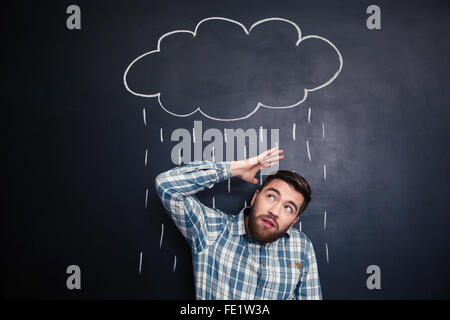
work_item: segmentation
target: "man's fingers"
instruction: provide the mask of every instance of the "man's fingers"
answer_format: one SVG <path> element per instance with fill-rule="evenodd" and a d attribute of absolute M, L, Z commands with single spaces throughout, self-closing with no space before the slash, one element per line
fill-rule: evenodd
<path fill-rule="evenodd" d="M 285 150 L 281 150 L 277 147 L 276 147 L 262 153 L 257 156 L 250 158 L 246 160 L 247 162 L 248 163 L 253 165 L 258 164 L 262 166 L 266 166 L 264 165 L 269 162 L 277 161 L 284 158 L 280 156 L 284 151 Z"/>
<path fill-rule="evenodd" d="M 278 150 L 280 151 L 269 156 L 265 156 L 262 160 L 261 162 L 264 164 L 271 162 L 272 162 L 280 160 L 284 158 L 284 155 L 280 155 L 285 151 L 283 150 Z"/>
<path fill-rule="evenodd" d="M 263 152 L 258 155 L 258 158 L 263 159 L 270 156 L 274 153 L 275 153 L 278 148 L 279 147 L 275 147 L 275 148 L 270 149 Z"/>
<path fill-rule="evenodd" d="M 280 155 L 285 152 L 283 151 L 285 150 L 279 149 L 277 148 L 279 147 L 272 149 L 271 149 L 269 153 L 268 152 L 267 157 L 275 157 Z"/>
<path fill-rule="evenodd" d="M 279 147 L 275 147 L 275 148 L 270 149 L 262 153 L 265 156 L 270 156 L 280 153 L 281 153 L 285 150 L 280 150 Z"/>
<path fill-rule="evenodd" d="M 271 167 L 279 163 L 279 159 L 280 160 L 284 159 L 284 155 L 282 155 L 280 156 L 274 157 L 269 161 L 264 162 L 262 165 L 263 168 L 266 168 Z"/>

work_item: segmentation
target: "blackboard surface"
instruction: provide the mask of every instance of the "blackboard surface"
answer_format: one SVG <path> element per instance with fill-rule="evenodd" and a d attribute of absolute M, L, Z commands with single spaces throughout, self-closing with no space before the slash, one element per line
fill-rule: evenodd
<path fill-rule="evenodd" d="M 297 226 L 309 236 L 316 251 L 324 299 L 450 299 L 449 255 L 450 201 L 449 167 L 450 109 L 449 102 L 450 4 L 446 1 L 225 1 L 61 1 L 12 3 L 2 11 L 4 38 L 2 107 L 6 112 L 6 174 L 2 216 L 2 296 L 7 298 L 120 299 L 191 299 L 195 298 L 190 249 L 163 209 L 153 186 L 156 175 L 177 165 L 173 151 L 178 141 L 171 141 L 171 134 L 179 128 L 203 140 L 202 151 L 210 143 L 193 127 L 201 125 L 203 134 L 209 129 L 267 130 L 268 135 L 278 129 L 278 142 L 287 154 L 280 167 L 301 173 L 312 184 L 313 200 Z M 206 204 L 232 214 L 237 213 L 251 197 L 254 187 L 232 178 L 229 193 L 227 181 L 198 196 Z M 209 20 L 201 24 L 195 37 L 188 33 L 175 33 L 161 40 L 161 51 L 135 63 L 123 81 L 127 69 L 136 58 L 157 49 L 159 38 L 174 30 L 194 31 L 200 21 L 219 16 L 231 20 Z M 68 290 L 66 268 L 76 264 L 81 270 L 81 290 Z M 66 8 L 75 3 L 81 9 L 81 29 L 68 29 Z M 381 9 L 381 29 L 368 29 L 366 9 L 374 3 Z M 381 289 L 369 289 L 367 267 L 375 265 L 380 269 Z M 297 25 L 303 38 L 311 34 L 326 39 L 310 38 L 295 46 L 298 36 Z M 296 106 L 280 109 L 261 107 L 252 114 L 259 102 L 267 106 Z M 275 17 L 285 19 L 261 23 L 245 34 L 256 22 Z M 200 106 L 203 111 L 186 116 Z"/>

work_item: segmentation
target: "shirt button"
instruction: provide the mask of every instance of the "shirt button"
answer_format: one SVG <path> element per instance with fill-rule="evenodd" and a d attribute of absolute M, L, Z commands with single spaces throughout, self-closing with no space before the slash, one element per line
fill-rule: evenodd
<path fill-rule="evenodd" d="M 222 165 L 221 170 L 224 170 L 224 167 Z"/>
<path fill-rule="evenodd" d="M 291 267 L 293 265 L 290 263 L 289 262 L 288 267 Z"/>
<path fill-rule="evenodd" d="M 263 263 L 263 266 L 266 267 L 266 263 Z"/>
<path fill-rule="evenodd" d="M 260 285 L 260 289 L 263 289 L 263 285 Z"/>

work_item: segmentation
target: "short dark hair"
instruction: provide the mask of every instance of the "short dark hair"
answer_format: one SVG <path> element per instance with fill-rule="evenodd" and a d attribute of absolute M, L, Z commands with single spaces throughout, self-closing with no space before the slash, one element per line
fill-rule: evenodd
<path fill-rule="evenodd" d="M 298 215 L 305 211 L 307 207 L 311 200 L 311 189 L 307 181 L 303 177 L 296 173 L 288 170 L 278 170 L 277 172 L 266 177 L 262 184 L 257 190 L 262 191 L 272 180 L 277 179 L 283 180 L 291 186 L 297 191 L 302 194 L 304 198 L 304 202 L 302 204 L 299 209 Z"/>

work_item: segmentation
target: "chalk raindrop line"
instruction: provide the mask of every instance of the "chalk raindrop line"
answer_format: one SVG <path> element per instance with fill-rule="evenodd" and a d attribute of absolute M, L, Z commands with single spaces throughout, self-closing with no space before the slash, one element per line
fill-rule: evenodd
<path fill-rule="evenodd" d="M 309 141 L 308 139 L 306 143 L 307 147 L 307 151 L 309 162 L 311 162 L 311 157 L 310 150 Z"/>
<path fill-rule="evenodd" d="M 147 166 L 148 151 L 148 149 L 146 149 L 145 154 L 145 166 Z"/>
<path fill-rule="evenodd" d="M 143 109 L 143 116 L 144 126 L 146 126 L 147 125 L 146 120 L 146 112 L 144 107 Z"/>
<path fill-rule="evenodd" d="M 326 242 L 325 244 L 326 254 L 326 259 L 328 265 L 329 263 L 329 257 L 328 246 Z"/>
<path fill-rule="evenodd" d="M 146 189 L 145 200 L 145 209 L 147 209 L 148 195 L 148 188 Z"/>
<path fill-rule="evenodd" d="M 296 138 L 296 123 L 293 124 L 292 133 L 293 139 L 295 142 Z"/>
<path fill-rule="evenodd" d="M 325 210 L 324 215 L 324 232 L 326 229 L 327 217 L 327 213 Z"/>
<path fill-rule="evenodd" d="M 323 172 L 324 180 L 326 180 L 327 176 L 326 165 L 324 165 L 323 168 Z"/>
<path fill-rule="evenodd" d="M 311 108 L 309 108 L 308 111 L 308 123 L 310 123 L 311 117 Z"/>
<path fill-rule="evenodd" d="M 173 272 L 175 272 L 177 263 L 177 257 L 175 254 L 174 259 Z"/>
<path fill-rule="evenodd" d="M 160 242 L 160 250 L 162 246 L 163 237 L 164 233 L 164 223 L 162 223 L 161 233 Z"/>
<path fill-rule="evenodd" d="M 164 129 L 160 128 L 160 141 L 163 142 L 163 130 Z"/>
<path fill-rule="evenodd" d="M 140 254 L 139 269 L 139 274 L 141 274 L 142 266 L 142 258 L 143 254 L 141 250 Z"/>

